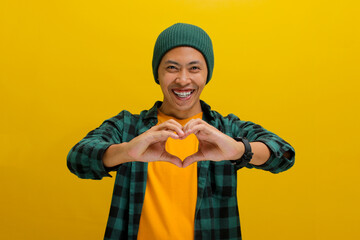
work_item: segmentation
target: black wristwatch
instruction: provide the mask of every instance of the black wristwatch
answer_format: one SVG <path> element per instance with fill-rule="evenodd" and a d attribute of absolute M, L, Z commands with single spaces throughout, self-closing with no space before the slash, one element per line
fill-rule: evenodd
<path fill-rule="evenodd" d="M 252 158 L 253 154 L 251 148 L 251 146 L 248 140 L 244 137 L 235 137 L 234 140 L 239 141 L 240 141 L 244 144 L 245 148 L 244 154 L 243 154 L 241 158 L 237 160 L 234 160 L 231 162 L 239 168 L 241 168 L 245 166 L 249 163 Z"/>

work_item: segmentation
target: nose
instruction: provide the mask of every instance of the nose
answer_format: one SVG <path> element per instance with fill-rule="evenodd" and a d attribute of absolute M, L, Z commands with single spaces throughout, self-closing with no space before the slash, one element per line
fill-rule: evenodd
<path fill-rule="evenodd" d="M 183 70 L 179 71 L 179 74 L 176 80 L 176 83 L 183 85 L 185 85 L 191 82 L 191 80 L 190 75 L 186 69 L 181 69 Z"/>

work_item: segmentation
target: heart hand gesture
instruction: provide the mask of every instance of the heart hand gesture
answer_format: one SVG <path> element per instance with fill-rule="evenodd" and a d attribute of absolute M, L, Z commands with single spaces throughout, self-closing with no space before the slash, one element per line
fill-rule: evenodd
<path fill-rule="evenodd" d="M 193 119 L 188 122 L 184 127 L 184 131 L 186 136 L 192 133 L 195 134 L 199 141 L 199 147 L 198 152 L 185 158 L 182 164 L 184 168 L 195 162 L 200 161 L 209 160 L 214 161 L 231 160 L 235 160 L 240 158 L 243 154 L 245 150 L 244 145 L 236 141 L 229 136 L 219 131 L 219 130 L 200 119 Z"/>
<path fill-rule="evenodd" d="M 172 163 L 179 167 L 186 167 L 195 162 L 200 161 L 209 160 L 213 161 L 232 160 L 239 159 L 244 152 L 244 145 L 237 142 L 233 139 L 207 123 L 200 119 L 191 119 L 184 127 L 179 123 L 172 119 L 153 127 L 144 133 L 134 138 L 130 142 L 112 145 L 105 153 L 103 160 L 105 166 L 109 167 L 126 162 L 137 161 L 144 162 L 163 161 Z M 192 133 L 195 134 L 199 142 L 199 147 L 196 153 L 185 158 L 183 162 L 177 157 L 167 152 L 165 148 L 165 143 L 169 137 L 176 139 L 184 139 Z"/>
<path fill-rule="evenodd" d="M 127 155 L 134 161 L 150 162 L 155 161 L 164 161 L 172 163 L 179 167 L 182 167 L 182 161 L 178 157 L 173 155 L 169 153 L 165 150 L 165 146 L 166 140 L 170 137 L 176 139 L 180 139 L 185 138 L 185 135 L 180 124 L 174 120 L 171 119 L 161 124 L 155 126 L 150 129 L 132 140 L 127 144 Z"/>

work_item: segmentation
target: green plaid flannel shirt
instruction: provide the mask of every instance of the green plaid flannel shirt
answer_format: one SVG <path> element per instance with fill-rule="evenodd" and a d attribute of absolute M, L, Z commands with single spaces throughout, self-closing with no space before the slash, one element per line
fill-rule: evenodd
<path fill-rule="evenodd" d="M 123 110 L 116 116 L 105 121 L 102 125 L 91 132 L 71 149 L 67 158 L 67 163 L 69 170 L 80 178 L 91 179 L 101 179 L 106 176 L 111 177 L 109 171 L 116 171 L 116 178 L 106 231 L 103 239 L 137 239 L 138 230 L 146 186 L 147 174 L 147 163 L 137 162 L 130 162 L 111 168 L 105 168 L 102 162 L 102 157 L 107 148 L 111 145 L 123 142 L 128 142 L 157 124 L 157 110 L 162 102 L 156 102 L 154 106 L 149 110 L 142 111 L 139 116 Z M 237 166 L 228 161 L 215 162 L 211 161 L 200 161 L 198 165 L 198 188 L 195 218 L 195 229 L 194 236 L 195 240 L 224 239 L 241 239 L 241 234 L 236 192 L 237 184 Z M 246 121 L 242 121 L 233 114 L 224 117 L 212 110 L 205 102 L 201 101 L 203 113 L 203 120 L 210 124 L 231 137 L 247 137 L 250 142 L 257 141 L 265 143 L 271 151 L 270 159 L 265 164 L 258 166 L 248 164 L 246 168 L 256 168 L 276 173 L 289 169 L 294 163 L 295 151 L 289 144 L 273 133 L 266 130 L 259 125 Z M 289 160 L 284 157 L 284 152 L 291 152 Z"/>

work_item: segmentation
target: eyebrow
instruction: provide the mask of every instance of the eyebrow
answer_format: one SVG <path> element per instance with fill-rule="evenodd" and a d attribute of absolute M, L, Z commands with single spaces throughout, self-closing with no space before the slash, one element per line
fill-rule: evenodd
<path fill-rule="evenodd" d="M 179 66 L 181 65 L 178 63 L 178 62 L 170 60 L 169 60 L 164 63 L 166 64 L 173 64 Z"/>
<path fill-rule="evenodd" d="M 179 66 L 180 66 L 182 65 L 178 63 L 178 62 L 170 60 L 169 60 L 164 63 L 166 64 L 173 64 Z M 193 61 L 185 65 L 201 64 L 200 63 L 200 61 L 196 60 L 197 61 Z"/>
<path fill-rule="evenodd" d="M 188 64 L 187 65 L 200 64 L 200 61 L 193 61 Z"/>

